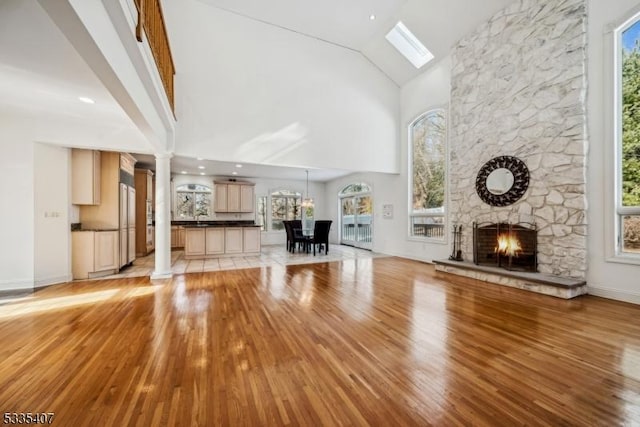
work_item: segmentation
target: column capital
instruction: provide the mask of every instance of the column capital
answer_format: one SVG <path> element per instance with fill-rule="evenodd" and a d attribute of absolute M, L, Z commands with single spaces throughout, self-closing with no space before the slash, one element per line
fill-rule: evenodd
<path fill-rule="evenodd" d="M 174 154 L 171 152 L 165 152 L 163 153 L 154 153 L 156 159 L 159 160 L 166 159 L 170 159 L 172 158 Z"/>

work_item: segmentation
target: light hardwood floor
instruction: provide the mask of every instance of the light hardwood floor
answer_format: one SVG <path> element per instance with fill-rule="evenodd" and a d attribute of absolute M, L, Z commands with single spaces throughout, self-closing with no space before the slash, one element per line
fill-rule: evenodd
<path fill-rule="evenodd" d="M 145 278 L 79 282 L 43 289 L 30 298 L 0 305 L 0 412 L 55 412 L 54 425 L 64 426 L 369 425 L 587 426 L 640 425 L 640 306 L 587 296 L 568 301 L 435 273 L 431 265 L 390 257 L 303 265 L 281 266 L 187 274 L 154 285 Z"/>

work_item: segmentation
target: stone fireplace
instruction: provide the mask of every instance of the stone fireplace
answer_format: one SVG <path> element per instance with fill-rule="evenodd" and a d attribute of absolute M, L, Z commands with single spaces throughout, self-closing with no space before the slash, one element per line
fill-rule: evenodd
<path fill-rule="evenodd" d="M 473 223 L 473 264 L 492 266 L 512 271 L 522 271 L 537 272 L 537 230 L 535 224 L 488 223 L 484 224 Z"/>
<path fill-rule="evenodd" d="M 524 0 L 513 3 L 495 15 L 458 43 L 452 52 L 452 66 L 450 115 L 449 218 L 451 224 L 462 225 L 461 254 L 466 261 L 472 261 L 474 256 L 472 223 L 513 224 L 529 223 L 537 226 L 536 258 L 537 268 L 540 273 L 574 279 L 585 279 L 587 266 L 586 175 L 586 4 L 584 0 Z M 506 206 L 490 206 L 478 196 L 475 184 L 476 176 L 486 162 L 501 156 L 512 156 L 522 161 L 529 170 L 529 185 L 522 197 Z"/>

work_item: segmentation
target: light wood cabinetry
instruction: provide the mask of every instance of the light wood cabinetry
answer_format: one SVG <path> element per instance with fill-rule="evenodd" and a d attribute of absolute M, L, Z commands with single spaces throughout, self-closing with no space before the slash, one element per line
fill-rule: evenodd
<path fill-rule="evenodd" d="M 72 273 L 74 279 L 85 279 L 115 273 L 119 267 L 119 242 L 118 231 L 80 231 L 72 232 Z"/>
<path fill-rule="evenodd" d="M 227 186 L 227 212 L 241 212 L 241 185 L 229 184 Z"/>
<path fill-rule="evenodd" d="M 99 205 L 101 192 L 101 156 L 100 151 L 80 149 L 72 149 L 72 157 L 71 161 L 72 165 L 72 204 L 81 205 Z"/>
<path fill-rule="evenodd" d="M 231 254 L 236 253 L 243 253 L 243 237 L 242 228 L 225 228 L 225 253 Z"/>
<path fill-rule="evenodd" d="M 205 228 L 188 228 L 186 231 L 185 250 L 185 254 L 189 254 L 193 256 L 201 256 L 205 255 L 206 251 L 206 247 Z"/>
<path fill-rule="evenodd" d="M 250 183 L 230 182 L 215 182 L 215 190 L 214 211 L 218 213 L 249 213 L 254 212 L 254 184 Z"/>
<path fill-rule="evenodd" d="M 224 228 L 206 228 L 206 255 L 220 255 L 225 253 L 225 233 Z"/>
<path fill-rule="evenodd" d="M 186 234 L 185 227 L 181 226 L 171 226 L 171 248 L 180 248 L 185 246 Z"/>
<path fill-rule="evenodd" d="M 243 230 L 243 253 L 260 252 L 261 248 L 261 231 L 259 227 L 244 227 Z"/>
<path fill-rule="evenodd" d="M 241 185 L 240 188 L 241 193 L 240 200 L 240 212 L 246 213 L 250 213 L 254 212 L 254 203 L 255 199 L 254 194 L 254 185 Z"/>
<path fill-rule="evenodd" d="M 185 259 L 206 258 L 212 258 L 222 256 L 233 256 L 241 254 L 252 254 L 259 253 L 261 248 L 260 237 L 261 239 L 260 228 L 256 227 L 186 227 Z"/>
<path fill-rule="evenodd" d="M 217 184 L 216 182 L 215 186 L 214 212 L 228 212 L 227 207 L 227 202 L 228 184 Z"/>
<path fill-rule="evenodd" d="M 153 238 L 149 235 L 153 233 L 152 219 L 153 187 L 153 172 L 146 169 L 135 169 L 135 185 L 136 195 L 135 206 L 136 232 L 135 247 L 137 256 L 146 256 L 154 249 Z"/>

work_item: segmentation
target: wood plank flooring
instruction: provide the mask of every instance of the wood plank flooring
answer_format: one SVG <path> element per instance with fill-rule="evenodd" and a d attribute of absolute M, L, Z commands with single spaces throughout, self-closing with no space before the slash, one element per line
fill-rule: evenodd
<path fill-rule="evenodd" d="M 543 426 L 640 425 L 640 306 L 587 296 L 567 301 L 433 272 L 433 266 L 397 258 L 377 258 L 304 265 L 280 266 L 181 275 L 154 285 L 145 278 L 79 282 L 43 289 L 30 298 L 0 305 L 0 412 L 56 412 L 52 425 L 67 426 L 367 425 L 382 426 L 472 425 L 487 426 L 539 425 Z"/>

